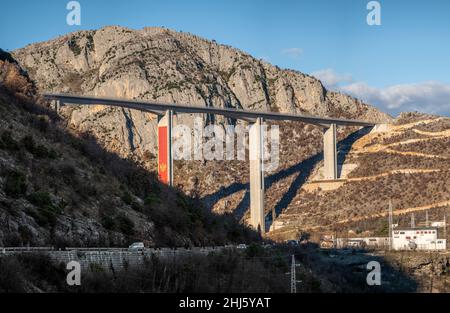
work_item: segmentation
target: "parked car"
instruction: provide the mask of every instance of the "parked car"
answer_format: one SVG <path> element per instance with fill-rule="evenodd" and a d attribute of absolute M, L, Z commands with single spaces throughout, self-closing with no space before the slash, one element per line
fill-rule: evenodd
<path fill-rule="evenodd" d="M 145 248 L 145 246 L 143 242 L 138 242 L 131 244 L 128 249 L 131 251 L 143 251 Z"/>
<path fill-rule="evenodd" d="M 237 249 L 246 249 L 247 247 L 247 245 L 245 244 L 239 244 L 237 247 Z"/>

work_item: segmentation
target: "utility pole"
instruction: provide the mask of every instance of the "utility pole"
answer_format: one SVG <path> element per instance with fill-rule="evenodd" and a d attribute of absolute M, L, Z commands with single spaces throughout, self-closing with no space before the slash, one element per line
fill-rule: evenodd
<path fill-rule="evenodd" d="M 295 257 L 296 256 L 292 255 L 291 268 L 291 293 L 296 293 L 296 270 Z"/>
<path fill-rule="evenodd" d="M 388 220 L 389 226 L 389 250 L 392 250 L 392 230 L 393 218 L 393 214 L 392 210 L 393 210 L 392 206 L 392 202 L 393 201 L 389 200 L 389 216 Z"/>
<path fill-rule="evenodd" d="M 446 212 L 444 209 L 444 238 L 446 241 L 447 243 L 447 239 L 446 224 Z"/>
<path fill-rule="evenodd" d="M 411 227 L 412 229 L 415 228 L 415 217 L 413 212 L 411 215 Z"/>
<path fill-rule="evenodd" d="M 444 210 L 444 238 L 446 239 L 447 238 L 446 227 L 446 213 Z"/>
<path fill-rule="evenodd" d="M 429 227 L 429 219 L 428 210 L 426 210 L 426 227 Z"/>
<path fill-rule="evenodd" d="M 300 264 L 296 264 L 295 259 L 295 255 L 292 255 L 291 268 L 291 293 L 296 293 L 296 284 L 302 282 L 301 280 L 297 281 L 296 278 L 296 266 L 300 266 Z"/>

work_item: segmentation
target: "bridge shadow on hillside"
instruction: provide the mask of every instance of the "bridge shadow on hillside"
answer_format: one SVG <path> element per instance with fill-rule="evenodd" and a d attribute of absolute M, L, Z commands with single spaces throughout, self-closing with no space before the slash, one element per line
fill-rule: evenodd
<path fill-rule="evenodd" d="M 273 184 L 292 175 L 298 174 L 291 184 L 289 188 L 279 201 L 275 205 L 275 211 L 277 216 L 283 212 L 287 208 L 312 172 L 315 167 L 323 158 L 323 152 L 311 156 L 307 159 L 279 172 L 270 175 L 265 178 L 265 190 L 269 189 Z M 235 216 L 239 219 L 243 218 L 250 205 L 250 200 L 249 183 L 234 183 L 230 185 L 222 188 L 216 192 L 202 198 L 202 201 L 210 208 L 219 201 L 239 191 L 246 190 L 245 195 L 234 211 Z M 344 162 L 351 147 L 356 141 L 368 133 L 372 129 L 369 127 L 354 132 L 338 143 L 337 147 L 338 151 L 338 165 Z M 266 217 L 266 230 L 272 223 L 272 211 Z M 340 169 L 339 175 L 342 173 Z"/>
<path fill-rule="evenodd" d="M 337 155 L 338 171 L 338 177 L 342 177 L 342 168 L 343 170 L 342 164 L 344 164 L 351 149 L 354 143 L 361 138 L 369 133 L 374 128 L 372 127 L 365 127 L 353 133 L 352 133 L 347 137 L 345 139 L 338 143 L 338 148 L 337 146 L 338 151 Z"/>

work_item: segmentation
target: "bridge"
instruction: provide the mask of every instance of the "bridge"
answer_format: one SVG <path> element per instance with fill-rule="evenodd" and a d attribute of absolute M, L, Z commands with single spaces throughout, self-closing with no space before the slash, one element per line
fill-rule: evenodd
<path fill-rule="evenodd" d="M 236 109 L 161 103 L 133 100 L 97 97 L 63 94 L 45 93 L 44 98 L 49 101 L 54 101 L 56 110 L 65 105 L 101 105 L 118 107 L 137 110 L 154 114 L 158 116 L 158 176 L 160 181 L 170 186 L 173 185 L 172 124 L 174 114 L 200 114 L 219 115 L 233 119 L 246 121 L 250 123 L 249 140 L 250 160 L 250 224 L 255 229 L 265 234 L 264 189 L 263 153 L 264 143 L 262 124 L 264 120 L 283 121 L 296 121 L 319 126 L 323 128 L 324 160 L 324 180 L 338 180 L 337 152 L 336 147 L 336 132 L 337 126 L 348 126 L 371 127 L 376 125 L 372 122 L 337 118 L 328 118 L 303 114 L 291 114 L 261 111 L 253 111 Z"/>

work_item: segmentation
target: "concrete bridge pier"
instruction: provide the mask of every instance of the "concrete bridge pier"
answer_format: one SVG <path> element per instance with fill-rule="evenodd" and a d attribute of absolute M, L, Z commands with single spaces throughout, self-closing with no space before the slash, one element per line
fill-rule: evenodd
<path fill-rule="evenodd" d="M 323 172 L 325 180 L 335 180 L 338 178 L 337 159 L 336 136 L 336 124 L 331 124 L 324 132 L 323 138 L 324 152 L 323 150 L 324 158 L 324 168 Z"/>
<path fill-rule="evenodd" d="M 170 186 L 173 186 L 173 166 L 172 143 L 172 133 L 173 111 L 168 109 L 163 115 L 158 115 L 158 177 L 161 182 Z"/>
<path fill-rule="evenodd" d="M 52 103 L 53 108 L 56 113 L 59 114 L 61 107 L 64 106 L 64 103 L 61 102 L 61 100 L 53 100 Z"/>
<path fill-rule="evenodd" d="M 262 123 L 263 119 L 258 117 L 255 122 L 250 126 L 249 135 L 249 148 L 250 170 L 250 213 L 251 225 L 254 229 L 259 230 L 261 234 L 265 234 L 264 194 L 264 160 L 263 156 L 264 150 L 264 143 Z"/>

